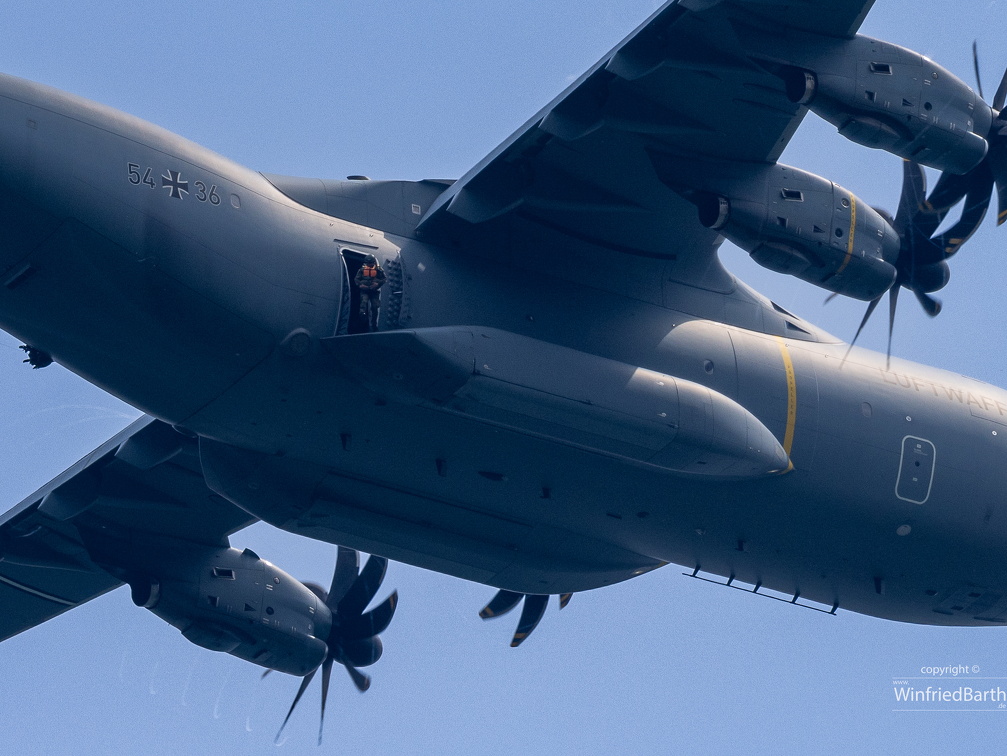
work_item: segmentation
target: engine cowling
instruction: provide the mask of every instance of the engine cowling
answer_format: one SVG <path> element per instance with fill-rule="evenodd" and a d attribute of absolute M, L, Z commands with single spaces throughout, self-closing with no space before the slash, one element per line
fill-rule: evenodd
<path fill-rule="evenodd" d="M 250 551 L 228 548 L 206 550 L 195 558 L 191 550 L 177 557 L 168 555 L 157 560 L 156 567 L 139 572 L 129 578 L 133 601 L 179 629 L 188 640 L 210 650 L 222 651 L 267 668 L 300 676 L 308 674 L 325 660 L 328 650 L 326 642 L 332 623 L 331 612 L 315 593 L 302 583 Z"/>
<path fill-rule="evenodd" d="M 852 40 L 811 46 L 800 54 L 800 64 L 783 66 L 780 70 L 790 100 L 802 104 L 837 127 L 840 133 L 856 143 L 885 150 L 906 159 L 941 170 L 964 174 L 980 163 L 988 149 L 987 137 L 993 120 L 993 110 L 963 81 L 921 54 L 894 44 L 858 35 Z"/>
<path fill-rule="evenodd" d="M 774 165 L 746 176 L 708 180 L 711 188 L 687 194 L 697 206 L 701 223 L 719 233 L 749 253 L 756 262 L 774 271 L 789 274 L 831 291 L 862 300 L 872 300 L 888 290 L 896 278 L 895 262 L 900 250 L 900 237 L 888 221 L 849 191 L 826 179 L 788 166 Z"/>

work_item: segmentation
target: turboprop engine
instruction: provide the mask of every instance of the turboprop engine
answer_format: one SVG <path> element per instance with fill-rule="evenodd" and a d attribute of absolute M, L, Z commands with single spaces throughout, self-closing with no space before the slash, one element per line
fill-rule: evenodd
<path fill-rule="evenodd" d="M 859 144 L 888 151 L 905 159 L 955 174 L 963 174 L 977 166 L 987 154 L 989 136 L 994 115 L 990 106 L 959 78 L 920 54 L 894 44 L 862 36 L 850 40 L 818 48 L 797 66 L 786 66 L 780 70 L 790 99 L 803 105 L 836 126 L 841 134 Z"/>
<path fill-rule="evenodd" d="M 247 549 L 242 552 L 232 548 L 209 550 L 198 560 L 165 560 L 149 574 L 132 578 L 130 584 L 133 601 L 179 629 L 188 640 L 207 649 L 225 652 L 268 668 L 300 676 L 307 674 L 324 662 L 327 651 L 326 642 L 333 618 L 325 604 L 307 586 Z"/>
<path fill-rule="evenodd" d="M 789 274 L 831 291 L 865 301 L 873 300 L 888 290 L 896 279 L 895 263 L 900 251 L 900 236 L 884 217 L 846 189 L 826 179 L 788 166 L 774 165 L 747 176 L 704 180 L 705 184 L 716 188 L 685 193 L 697 206 L 701 223 L 719 233 L 749 253 L 756 262 L 774 271 Z"/>
<path fill-rule="evenodd" d="M 302 583 L 248 549 L 218 548 L 192 549 L 190 544 L 183 549 L 147 553 L 126 571 L 133 601 L 179 629 L 188 640 L 207 649 L 225 652 L 267 668 L 303 677 L 284 726 L 318 669 L 322 670 L 322 721 L 332 666 L 338 663 L 345 667 L 357 689 L 368 690 L 371 678 L 357 669 L 376 663 L 383 652 L 379 634 L 387 628 L 397 607 L 397 591 L 365 613 L 381 585 L 387 566 L 387 559 L 371 555 L 361 571 L 357 551 L 339 546 L 333 580 L 328 590 L 314 583 Z"/>
<path fill-rule="evenodd" d="M 753 59 L 782 78 L 788 97 L 835 125 L 840 133 L 856 143 L 888 151 L 909 161 L 943 171 L 942 179 L 928 198 L 928 209 L 942 217 L 964 197 L 965 228 L 974 230 L 983 219 L 995 185 L 998 198 L 997 224 L 1007 222 L 1007 75 L 1006 71 L 989 105 L 985 102 L 979 77 L 978 52 L 972 48 L 979 94 L 949 71 L 917 52 L 886 42 L 859 35 L 852 39 L 840 39 L 811 34 L 795 39 L 784 49 L 757 35 L 748 40 L 754 51 Z M 959 233 L 952 238 L 963 239 L 968 235 Z"/>

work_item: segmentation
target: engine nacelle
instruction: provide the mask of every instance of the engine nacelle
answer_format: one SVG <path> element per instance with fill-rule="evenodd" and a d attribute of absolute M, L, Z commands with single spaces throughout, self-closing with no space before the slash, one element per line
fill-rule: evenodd
<path fill-rule="evenodd" d="M 876 211 L 845 189 L 826 179 L 788 166 L 774 165 L 747 176 L 716 179 L 706 172 L 705 184 L 711 188 L 686 195 L 698 206 L 700 221 L 749 253 L 756 262 L 774 271 L 789 274 L 831 291 L 862 300 L 872 300 L 885 292 L 895 280 L 900 241 L 895 229 Z"/>
<path fill-rule="evenodd" d="M 192 551 L 158 559 L 155 565 L 129 579 L 133 601 L 179 629 L 188 640 L 210 650 L 225 652 L 267 668 L 300 676 L 310 673 L 325 659 L 329 649 L 323 639 L 328 637 L 332 621 L 330 610 L 307 586 L 247 549 L 243 551 L 231 549 L 208 549 L 194 559 Z"/>
<path fill-rule="evenodd" d="M 993 111 L 968 85 L 945 69 L 920 54 L 897 45 L 858 35 L 855 39 L 828 44 L 812 45 L 801 51 L 799 64 L 780 68 L 790 100 L 802 104 L 837 127 L 840 133 L 859 144 L 888 151 L 901 157 L 938 169 L 964 175 L 984 158 L 988 148 L 987 137 L 992 123 Z"/>

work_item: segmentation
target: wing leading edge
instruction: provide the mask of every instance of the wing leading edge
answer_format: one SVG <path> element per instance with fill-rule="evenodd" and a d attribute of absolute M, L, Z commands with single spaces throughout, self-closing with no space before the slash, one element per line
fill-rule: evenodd
<path fill-rule="evenodd" d="M 122 577 L 104 569 L 119 548 L 173 541 L 184 549 L 188 544 L 227 545 L 227 535 L 254 522 L 254 518 L 211 492 L 204 483 L 199 463 L 197 441 L 150 417 L 144 416 L 0 517 L 0 640 L 6 639 L 122 585 Z"/>

